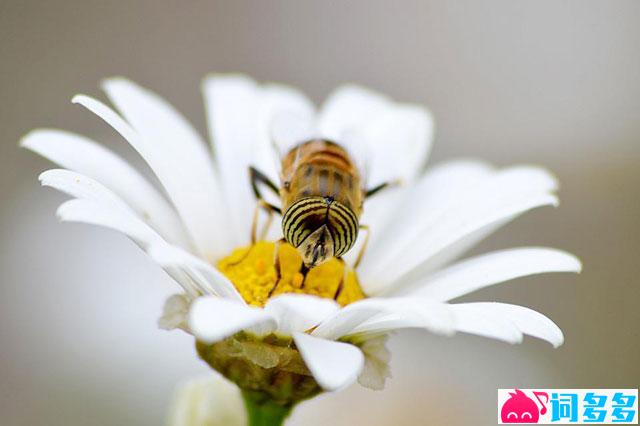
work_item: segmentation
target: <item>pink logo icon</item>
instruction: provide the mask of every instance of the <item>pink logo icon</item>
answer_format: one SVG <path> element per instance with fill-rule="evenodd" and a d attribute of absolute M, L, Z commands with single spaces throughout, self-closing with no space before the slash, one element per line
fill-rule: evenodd
<path fill-rule="evenodd" d="M 544 392 L 532 392 L 540 405 L 540 410 L 535 401 L 525 395 L 521 390 L 515 388 L 515 392 L 509 392 L 510 397 L 503 405 L 501 411 L 501 421 L 504 423 L 538 423 L 540 414 L 544 415 L 547 411 L 546 405 L 549 399 L 548 394 Z M 545 397 L 544 404 L 539 397 Z"/>

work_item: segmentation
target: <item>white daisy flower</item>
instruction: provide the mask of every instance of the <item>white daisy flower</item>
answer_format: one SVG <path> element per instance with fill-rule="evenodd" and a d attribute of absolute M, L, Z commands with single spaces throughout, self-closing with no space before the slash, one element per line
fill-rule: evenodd
<path fill-rule="evenodd" d="M 36 130 L 25 136 L 21 144 L 65 168 L 43 172 L 40 181 L 74 197 L 58 208 L 59 219 L 105 226 L 126 234 L 154 259 L 184 290 L 168 300 L 160 324 L 164 329 L 180 328 L 196 336 L 200 357 L 243 389 L 287 405 L 320 392 L 338 390 L 356 381 L 370 388 L 381 389 L 388 375 L 389 356 L 384 344 L 387 335 L 395 330 L 418 328 L 446 336 L 460 331 L 518 344 L 525 334 L 546 340 L 556 347 L 563 343 L 563 333 L 548 317 L 525 307 L 501 303 L 456 303 L 450 301 L 476 290 L 524 276 L 550 272 L 580 272 L 581 264 L 573 255 L 552 248 L 526 247 L 498 251 L 463 260 L 456 260 L 493 231 L 528 210 L 558 203 L 556 179 L 546 170 L 529 165 L 498 169 L 476 160 L 458 160 L 423 169 L 432 141 L 433 123 L 430 114 L 418 105 L 400 104 L 369 90 L 352 85 L 338 88 L 318 111 L 300 91 L 276 84 L 261 85 L 242 75 L 215 75 L 205 79 L 203 86 L 211 142 L 210 149 L 192 125 L 163 99 L 123 78 L 108 79 L 102 87 L 119 113 L 97 100 L 80 94 L 72 99 L 108 123 L 141 155 L 162 186 L 160 190 L 118 156 L 88 138 L 59 130 Z M 301 257 L 292 246 L 283 245 L 274 262 L 274 240 L 278 239 L 279 226 L 271 227 L 271 239 L 260 241 L 249 251 L 249 239 L 256 202 L 249 183 L 248 167 L 255 166 L 276 183 L 279 177 L 277 143 L 300 142 L 310 136 L 331 139 L 363 159 L 369 186 L 400 179 L 401 186 L 389 188 L 365 202 L 361 222 L 371 228 L 371 240 L 356 272 L 335 259 L 311 269 L 305 278 L 300 275 Z"/>

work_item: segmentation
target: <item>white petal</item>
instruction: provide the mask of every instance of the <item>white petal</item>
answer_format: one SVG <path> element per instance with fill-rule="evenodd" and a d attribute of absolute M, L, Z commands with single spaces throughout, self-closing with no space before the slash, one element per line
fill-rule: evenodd
<path fill-rule="evenodd" d="M 170 173 L 167 177 L 170 185 L 166 188 L 201 251 L 207 256 L 219 255 L 220 242 L 227 242 L 226 228 L 220 224 L 227 220 L 226 212 L 222 204 L 221 191 L 216 177 L 211 154 L 203 140 L 188 121 L 165 100 L 153 93 L 123 78 L 114 78 L 105 81 L 103 87 L 110 99 L 133 127 L 145 140 L 147 144 L 153 144 L 153 148 L 160 160 L 165 161 Z"/>
<path fill-rule="evenodd" d="M 208 78 L 203 84 L 210 138 L 213 144 L 213 150 L 220 176 L 224 196 L 232 213 L 229 218 L 233 236 L 231 244 L 236 245 L 242 244 L 248 236 L 247 231 L 255 203 L 249 182 L 249 166 L 253 157 L 253 150 L 255 146 L 258 96 L 255 82 L 242 78 Z"/>
<path fill-rule="evenodd" d="M 481 227 L 465 235 L 428 259 L 423 269 L 418 268 L 408 275 L 407 279 L 415 280 L 432 273 L 452 262 L 458 259 L 479 243 L 520 215 L 529 210 L 543 206 L 552 206 L 557 207 L 559 202 L 555 195 L 552 199 L 548 198 L 544 198 L 546 204 L 538 205 L 515 214 L 503 218 Z M 388 288 L 389 293 L 393 291 L 394 286 Z M 402 279 L 395 284 L 402 286 Z"/>
<path fill-rule="evenodd" d="M 264 326 L 269 329 L 276 329 L 276 320 L 262 309 L 255 308 L 226 299 L 213 296 L 205 296 L 197 299 L 193 302 L 189 316 L 189 327 L 198 340 L 210 344 L 224 339 L 242 330 L 255 326 Z"/>
<path fill-rule="evenodd" d="M 339 310 L 341 308 L 334 300 L 320 297 L 302 294 L 283 294 L 270 299 L 265 306 L 265 310 L 274 316 L 278 322 L 278 331 L 284 334 L 289 335 L 297 331 L 304 332 L 317 325 L 322 321 Z"/>
<path fill-rule="evenodd" d="M 327 100 L 320 112 L 319 127 L 322 135 L 345 144 L 352 154 L 356 156 L 364 155 L 365 165 L 370 178 L 368 184 L 372 186 L 389 180 L 402 179 L 408 182 L 416 175 L 425 162 L 431 143 L 433 132 L 433 120 L 428 111 L 420 106 L 396 103 L 384 96 L 368 89 L 352 85 L 339 87 Z M 363 147 L 366 152 L 359 154 Z"/>
<path fill-rule="evenodd" d="M 294 89 L 275 85 L 261 87 L 248 77 L 240 75 L 214 75 L 204 80 L 203 87 L 206 104 L 211 137 L 216 160 L 220 174 L 226 201 L 233 213 L 231 219 L 235 245 L 246 243 L 252 216 L 256 202 L 249 183 L 249 166 L 254 166 L 267 175 L 277 184 L 279 177 L 279 167 L 277 154 L 271 140 L 270 127 L 271 123 L 278 114 L 287 113 L 305 115 L 313 115 L 313 106 L 305 97 Z"/>
<path fill-rule="evenodd" d="M 227 298 L 240 303 L 244 303 L 243 299 L 231 282 L 219 271 L 210 264 L 182 249 L 165 243 L 158 243 L 149 247 L 147 251 L 151 258 L 163 267 L 175 267 L 184 271 L 192 280 L 196 282 L 203 291 L 203 294 L 214 294 L 220 297 Z"/>
<path fill-rule="evenodd" d="M 455 304 L 450 306 L 456 322 L 456 330 L 462 332 L 477 335 L 502 341 L 513 344 L 522 343 L 523 335 L 519 328 L 511 321 L 507 318 L 497 313 L 473 304 Z"/>
<path fill-rule="evenodd" d="M 449 305 L 423 298 L 406 297 L 398 298 L 381 299 L 388 305 L 384 312 L 371 318 L 356 326 L 347 334 L 356 336 L 365 335 L 375 335 L 401 329 L 412 328 L 424 329 L 436 334 L 451 335 L 455 332 L 455 320 L 449 309 Z"/>
<path fill-rule="evenodd" d="M 327 98 L 320 111 L 318 126 L 323 134 L 330 138 L 340 140 L 345 136 L 345 132 L 365 126 L 370 122 L 371 118 L 379 116 L 389 109 L 390 100 L 381 94 L 369 89 L 355 85 L 345 85 L 338 88 Z"/>
<path fill-rule="evenodd" d="M 233 213 L 230 217 L 230 226 L 233 235 L 231 244 L 238 245 L 246 242 L 255 201 L 251 188 L 248 169 L 252 162 L 257 133 L 256 128 L 257 112 L 259 100 L 258 89 L 253 81 L 244 78 L 232 77 L 220 77 L 206 79 L 203 86 L 211 140 L 225 199 Z"/>
<path fill-rule="evenodd" d="M 128 205 L 127 205 L 118 197 L 101 184 L 93 179 L 73 171 L 62 169 L 53 169 L 42 172 L 38 178 L 43 186 L 48 186 L 70 195 L 76 198 L 91 200 L 101 203 L 106 203 L 115 205 L 127 211 L 132 211 Z"/>
<path fill-rule="evenodd" d="M 232 383 L 217 375 L 210 374 L 206 377 L 189 381 L 181 386 L 175 393 L 169 414 L 168 426 L 243 426 L 247 424 L 245 410 L 239 388 Z"/>
<path fill-rule="evenodd" d="M 172 247 L 153 229 L 143 221 L 115 194 L 97 182 L 84 176 L 68 171 L 50 171 L 50 173 L 45 172 L 43 183 L 52 185 L 72 195 L 84 197 L 79 199 L 70 200 L 60 206 L 57 212 L 59 218 L 63 221 L 79 222 L 101 226 L 116 230 L 128 236 L 145 251 L 149 251 L 153 247 Z M 177 265 L 169 264 L 161 265 L 170 276 L 183 287 L 186 292 L 192 296 L 215 293 L 212 288 L 212 277 L 202 278 L 200 272 L 195 271 L 186 263 Z M 184 252 L 182 248 L 174 247 L 174 251 Z"/>
<path fill-rule="evenodd" d="M 387 190 L 365 202 L 362 222 L 371 226 L 372 232 L 370 243 L 359 269 L 360 275 L 365 276 L 379 264 L 379 256 L 389 257 L 389 253 L 397 252 L 419 232 L 431 224 L 458 199 L 462 197 L 475 186 L 492 175 L 492 168 L 488 164 L 473 160 L 453 160 L 431 168 L 413 185 L 406 185 L 398 191 Z M 405 205 L 411 208 L 396 208 Z M 393 199 L 384 201 L 384 197 Z"/>
<path fill-rule="evenodd" d="M 188 329 L 187 320 L 191 300 L 186 294 L 174 294 L 167 299 L 163 308 L 162 316 L 159 318 L 158 323 L 159 328 L 166 330 L 172 330 L 178 328 L 186 330 Z"/>
<path fill-rule="evenodd" d="M 388 335 L 383 335 L 373 338 L 367 339 L 357 344 L 365 356 L 365 363 L 362 371 L 358 379 L 359 384 L 367 388 L 374 390 L 383 390 L 387 378 L 391 377 L 390 367 L 391 353 L 386 347 L 386 343 L 388 339 Z"/>
<path fill-rule="evenodd" d="M 169 106 L 153 95 L 136 86 L 123 80 L 108 80 L 105 89 L 114 102 L 133 124 L 141 127 L 134 129 L 114 111 L 102 103 L 89 97 L 80 95 L 73 98 L 73 102 L 81 104 L 104 120 L 126 139 L 147 163 L 162 184 L 182 219 L 192 239 L 203 255 L 214 258 L 223 254 L 227 236 L 225 227 L 215 225 L 223 223 L 226 215 L 221 203 L 220 191 L 214 173 L 210 157 L 200 139 L 191 137 L 193 133 L 184 128 L 189 125 Z M 153 130 L 154 125 L 158 128 Z"/>
<path fill-rule="evenodd" d="M 386 313 L 391 307 L 391 303 L 385 299 L 378 299 L 370 298 L 355 302 L 341 309 L 324 321 L 316 328 L 312 332 L 313 335 L 327 339 L 338 339 L 350 333 L 355 328 L 364 322 L 382 313 Z"/>
<path fill-rule="evenodd" d="M 384 252 L 384 249 L 388 241 L 395 241 L 396 236 L 391 229 L 396 222 L 394 219 L 399 213 L 396 206 L 403 205 L 406 199 L 407 187 L 392 187 L 384 190 L 372 197 L 365 200 L 363 208 L 363 215 L 359 223 L 369 225 L 371 234 L 366 254 L 363 258 L 358 269 L 360 273 L 371 265 L 376 263 L 377 256 Z"/>
<path fill-rule="evenodd" d="M 404 182 L 411 182 L 425 164 L 432 142 L 434 127 L 432 116 L 425 108 L 415 105 L 398 105 L 377 119 L 371 126 L 367 128 L 363 136 L 371 148 L 367 166 L 369 171 L 367 183 L 371 186 L 399 179 Z"/>
<path fill-rule="evenodd" d="M 382 260 L 363 277 L 363 281 L 367 283 L 367 291 L 376 293 L 388 288 L 391 283 L 418 278 L 452 260 L 453 255 L 459 255 L 458 248 L 468 248 L 464 243 L 467 238 L 476 239 L 478 235 L 484 236 L 483 229 L 491 227 L 497 223 L 503 223 L 528 210 L 545 205 L 557 205 L 558 201 L 556 196 L 551 194 L 557 184 L 554 178 L 544 170 L 532 167 L 515 167 L 501 172 L 479 184 L 473 191 L 469 191 L 423 229 L 414 235 L 411 242 L 406 243 L 400 251 L 387 253 Z M 417 229 L 423 228 L 420 224 L 414 224 Z M 451 248 L 456 248 L 451 252 L 447 252 Z"/>
<path fill-rule="evenodd" d="M 75 171 L 98 181 L 118 195 L 141 216 L 148 218 L 148 222 L 167 239 L 175 243 L 186 246 L 187 239 L 179 218 L 174 210 L 164 198 L 145 178 L 126 162 L 114 153 L 87 138 L 66 131 L 51 129 L 39 129 L 28 133 L 21 141 L 22 146 L 35 152 L 65 168 Z"/>
<path fill-rule="evenodd" d="M 114 206 L 92 200 L 84 199 L 74 199 L 64 203 L 58 208 L 57 214 L 61 221 L 78 222 L 102 226 L 116 230 L 132 238 L 136 243 L 144 248 L 148 246 L 162 241 L 160 236 L 147 225 L 130 212 Z"/>
<path fill-rule="evenodd" d="M 293 337 L 297 348 L 316 381 L 324 390 L 333 391 L 346 387 L 354 382 L 362 370 L 364 363 L 364 357 L 360 349 L 351 344 L 322 339 L 302 333 L 295 333 Z"/>
<path fill-rule="evenodd" d="M 547 194 L 542 194 L 511 201 L 504 204 L 492 212 L 481 215 L 463 224 L 458 230 L 450 229 L 449 235 L 441 234 L 433 238 L 434 245 L 431 252 L 425 252 L 425 242 L 419 243 L 414 248 L 419 254 L 410 263 L 414 265 L 406 268 L 406 273 L 404 277 L 408 280 L 415 279 L 448 263 L 456 258 L 497 228 L 495 224 L 504 224 L 523 213 L 542 206 L 557 206 L 559 202 L 555 195 Z M 487 228 L 491 232 L 482 232 Z"/>
<path fill-rule="evenodd" d="M 491 285 L 530 275 L 553 272 L 581 272 L 581 263 L 576 257 L 563 251 L 549 248 L 517 248 L 489 253 L 459 262 L 430 276 L 410 284 L 402 290 L 403 294 L 426 297 L 434 300 L 447 301 Z"/>
<path fill-rule="evenodd" d="M 475 310 L 475 312 L 500 317 L 511 322 L 520 332 L 549 342 L 556 348 L 563 344 L 564 340 L 563 334 L 559 327 L 551 320 L 542 314 L 531 309 L 521 306 L 501 303 L 484 302 L 478 303 L 459 304 L 451 305 L 452 308 L 458 310 Z M 468 331 L 477 334 L 482 334 L 474 331 Z M 487 330 L 490 334 L 492 330 Z"/>
<path fill-rule="evenodd" d="M 164 150 L 168 153 L 172 152 L 179 155 L 179 159 L 173 159 L 185 165 L 190 166 L 192 170 L 182 171 L 191 176 L 196 180 L 201 179 L 214 180 L 214 170 L 211 155 L 204 141 L 189 122 L 169 103 L 154 93 L 124 78 L 112 78 L 104 81 L 103 87 L 109 98 L 134 129 L 148 141 L 152 141 L 157 149 Z"/>

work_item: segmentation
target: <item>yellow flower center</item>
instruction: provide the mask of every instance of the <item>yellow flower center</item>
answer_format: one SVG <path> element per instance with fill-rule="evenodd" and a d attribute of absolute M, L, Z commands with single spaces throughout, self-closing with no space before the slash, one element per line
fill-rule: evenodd
<path fill-rule="evenodd" d="M 253 245 L 237 248 L 229 255 L 218 262 L 218 268 L 234 285 L 243 298 L 248 304 L 261 307 L 265 305 L 269 298 L 284 293 L 312 294 L 316 296 L 334 299 L 342 306 L 352 303 L 365 297 L 359 284 L 355 271 L 340 260 L 332 259 L 307 271 L 306 276 L 301 272 L 302 260 L 297 250 L 287 243 L 279 244 L 277 259 L 275 259 L 276 243 L 261 241 Z"/>

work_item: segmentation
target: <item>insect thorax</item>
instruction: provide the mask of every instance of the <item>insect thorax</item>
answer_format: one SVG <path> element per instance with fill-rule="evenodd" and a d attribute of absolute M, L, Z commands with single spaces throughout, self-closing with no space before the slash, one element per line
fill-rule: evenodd
<path fill-rule="evenodd" d="M 302 198 L 315 197 L 328 197 L 340 203 L 360 217 L 363 199 L 363 192 L 360 174 L 349 154 L 339 145 L 325 140 L 311 140 L 298 145 L 289 151 L 282 163 L 282 187 L 281 194 L 283 209 L 287 210 L 290 206 Z"/>

